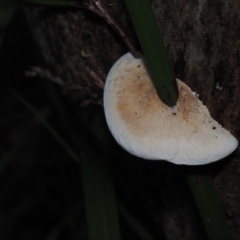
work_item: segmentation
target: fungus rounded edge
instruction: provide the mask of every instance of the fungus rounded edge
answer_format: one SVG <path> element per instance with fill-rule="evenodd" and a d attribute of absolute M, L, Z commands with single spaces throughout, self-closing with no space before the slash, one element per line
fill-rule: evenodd
<path fill-rule="evenodd" d="M 179 97 L 176 105 L 172 108 L 164 104 L 159 98 L 148 74 L 143 60 L 134 58 L 131 53 L 127 53 L 115 62 L 107 76 L 104 91 L 104 108 L 107 124 L 112 134 L 118 143 L 126 150 L 130 153 L 143 159 L 156 160 L 165 160 L 176 164 L 195 165 L 201 165 L 217 161 L 225 157 L 234 151 L 238 145 L 237 139 L 232 135 L 210 116 L 209 111 L 185 83 L 177 79 L 177 83 L 179 91 Z"/>

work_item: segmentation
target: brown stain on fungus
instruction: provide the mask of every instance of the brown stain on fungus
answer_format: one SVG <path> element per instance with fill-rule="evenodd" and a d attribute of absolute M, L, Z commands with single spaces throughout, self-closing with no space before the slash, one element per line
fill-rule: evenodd
<path fill-rule="evenodd" d="M 139 63 L 137 62 L 134 64 L 128 64 L 124 65 L 124 69 L 119 69 L 120 75 L 119 80 L 114 83 L 116 91 L 117 97 L 116 107 L 119 114 L 119 116 L 134 135 L 143 136 L 147 132 L 152 131 L 162 125 L 160 121 L 164 121 L 164 128 L 171 129 L 171 124 L 178 124 L 182 122 L 186 125 L 190 126 L 193 131 L 197 132 L 199 128 L 198 123 L 200 119 L 197 119 L 199 115 L 209 115 L 207 109 L 199 108 L 199 105 L 203 106 L 196 96 L 196 94 L 191 91 L 189 87 L 179 80 L 177 82 L 179 93 L 178 103 L 172 108 L 164 104 L 159 98 L 150 78 L 143 62 Z M 151 122 L 148 121 L 150 117 Z"/>

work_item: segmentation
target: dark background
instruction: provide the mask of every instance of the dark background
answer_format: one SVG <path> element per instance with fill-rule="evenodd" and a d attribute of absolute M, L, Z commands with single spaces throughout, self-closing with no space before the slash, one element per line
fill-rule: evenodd
<path fill-rule="evenodd" d="M 84 71 L 85 62 L 81 60 L 78 67 L 79 74 L 74 67 L 71 74 L 64 70 L 71 69 L 71 65 L 65 60 L 70 56 L 59 58 L 57 51 L 64 53 L 64 47 L 68 41 L 64 39 L 59 43 L 59 36 L 54 39 L 56 33 L 62 33 L 62 24 L 60 20 L 63 15 L 69 24 L 75 15 L 85 20 L 84 24 L 99 24 L 100 30 L 95 33 L 100 35 L 97 41 L 101 50 L 91 49 L 96 41 L 91 34 L 91 27 L 83 35 L 83 42 L 79 41 L 79 46 L 86 44 L 84 49 L 90 50 L 97 55 L 96 60 L 106 72 L 115 58 L 126 50 L 116 35 L 102 22 L 94 16 L 86 12 L 79 14 L 74 11 L 59 9 L 48 9 L 40 12 L 32 8 L 24 11 L 20 10 L 15 13 L 5 32 L 0 51 L 0 176 L 0 236 L 2 240 L 23 239 L 87 239 L 87 230 L 79 165 L 75 163 L 56 140 L 21 102 L 12 94 L 12 88 L 16 91 L 35 107 L 41 115 L 72 147 L 78 153 L 84 153 L 90 158 L 107 159 L 111 168 L 118 200 L 122 202 L 126 207 L 145 227 L 156 239 L 206 239 L 206 234 L 185 177 L 186 168 L 164 162 L 146 161 L 131 156 L 119 147 L 110 134 L 106 125 L 102 106 L 97 104 L 91 104 L 85 107 L 79 107 L 86 97 L 83 92 L 76 92 L 64 93 L 63 89 L 47 79 L 38 77 L 32 78 L 26 78 L 25 73 L 29 66 L 40 66 L 48 69 L 65 80 L 73 79 L 80 74 L 79 82 L 93 81 Z M 239 200 L 239 173 L 238 154 L 221 162 L 203 168 L 203 171 L 211 172 L 215 179 L 215 184 L 235 239 L 240 239 Z M 175 57 L 169 53 L 177 76 L 183 78 L 194 74 L 187 63 L 187 52 L 181 52 L 180 45 Z M 237 126 L 239 116 L 238 107 L 227 109 L 228 113 L 232 111 L 232 123 L 228 122 L 226 116 L 220 117 L 220 122 L 232 127 L 235 136 L 239 134 Z M 219 75 L 215 74 L 215 80 L 225 86 L 224 81 L 230 80 L 226 64 L 220 62 L 208 71 L 226 71 Z M 120 216 L 121 231 L 123 239 L 138 239 L 137 235 Z M 102 54 L 106 46 L 99 40 L 105 34 L 107 39 L 110 31 L 109 46 L 121 45 L 102 61 Z M 214 116 L 222 116 L 224 111 L 223 107 L 214 108 L 210 98 L 203 94 L 203 98 L 212 110 Z M 227 105 L 227 95 L 218 96 L 218 92 L 213 87 L 212 94 L 219 104 Z M 43 37 L 38 29 L 33 27 L 40 15 L 40 23 L 38 27 L 46 33 Z M 129 23 L 125 27 L 136 42 L 136 37 Z M 234 107 L 238 102 L 239 97 L 233 90 L 227 93 L 234 95 Z M 124 7 L 120 4 L 120 14 L 126 14 Z M 206 42 L 203 48 L 205 53 L 207 45 L 211 50 L 211 44 Z M 52 47 L 48 52 L 45 44 L 42 39 Z M 84 30 L 83 22 L 79 23 L 75 25 Z M 187 32 L 194 28 L 190 24 L 188 29 L 181 29 Z M 201 85 L 196 80 L 195 84 L 190 83 L 197 88 Z M 95 92 L 101 98 L 101 92 L 98 88 Z M 128 23 L 129 18 L 125 17 L 123 23 Z M 79 49 L 75 46 L 77 50 L 72 55 L 79 54 Z M 194 77 L 200 81 L 204 73 L 199 77 Z M 67 55 L 71 52 L 68 45 Z M 166 39 L 167 32 L 162 32 Z M 226 57 L 230 63 L 234 61 Z M 239 81 L 235 88 L 239 87 Z"/>

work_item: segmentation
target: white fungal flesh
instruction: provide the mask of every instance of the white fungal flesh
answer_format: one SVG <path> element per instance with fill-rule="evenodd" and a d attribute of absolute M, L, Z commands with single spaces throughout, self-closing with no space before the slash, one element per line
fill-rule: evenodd
<path fill-rule="evenodd" d="M 198 165 L 210 163 L 226 157 L 236 149 L 238 142 L 232 135 L 211 117 L 208 110 L 186 84 L 179 80 L 177 82 L 179 93 L 179 97 L 176 105 L 172 108 L 165 105 L 159 98 L 149 76 L 144 63 L 142 59 L 136 59 L 128 52 L 116 62 L 111 69 L 107 77 L 104 92 L 104 107 L 106 119 L 111 132 L 118 143 L 129 152 L 134 155 L 145 159 L 156 160 L 165 160 L 177 164 Z"/>

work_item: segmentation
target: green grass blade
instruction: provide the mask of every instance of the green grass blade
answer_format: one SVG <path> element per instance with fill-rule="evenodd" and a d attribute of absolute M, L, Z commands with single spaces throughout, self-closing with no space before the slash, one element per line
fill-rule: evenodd
<path fill-rule="evenodd" d="M 78 156 L 71 148 L 66 142 L 47 122 L 35 109 L 32 105 L 25 100 L 22 96 L 12 89 L 11 92 L 26 108 L 30 110 L 34 115 L 60 144 L 67 152 L 73 160 L 79 163 L 80 165 L 82 177 L 87 218 L 88 226 L 89 239 L 92 240 L 104 239 L 105 240 L 120 240 L 120 233 L 118 219 L 117 206 L 113 183 L 111 177 L 111 175 L 105 161 L 97 159 L 97 161 L 92 161 L 92 159 L 87 159 L 85 155 L 82 156 L 80 161 Z"/>
<path fill-rule="evenodd" d="M 173 106 L 177 103 L 178 93 L 175 77 L 169 61 L 167 53 L 155 18 L 152 10 L 151 5 L 149 0 L 125 0 L 127 7 L 141 45 L 148 69 L 155 87 L 159 96 L 161 100 L 169 106 Z"/>
<path fill-rule="evenodd" d="M 82 156 L 82 162 L 81 167 L 84 192 L 85 203 L 87 216 L 88 230 L 90 240 L 96 240 L 100 239 L 107 240 L 120 240 L 120 232 L 118 220 L 117 207 L 113 184 L 109 170 L 106 162 L 99 159 L 93 160 L 92 158 L 87 159 L 86 156 Z"/>
<path fill-rule="evenodd" d="M 144 228 L 136 219 L 125 207 L 125 206 L 118 202 L 118 208 L 119 212 L 132 229 L 136 230 L 135 231 L 141 239 L 146 240 L 154 240 L 154 239 Z"/>
<path fill-rule="evenodd" d="M 208 234 L 210 240 L 229 240 L 233 239 L 225 217 L 223 210 L 215 190 L 211 176 L 205 175 L 196 174 L 194 175 L 188 175 L 187 178 L 193 194 L 197 205 L 199 209 L 205 228 Z"/>
<path fill-rule="evenodd" d="M 125 0 L 127 6 L 141 45 L 147 65 L 158 94 L 162 101 L 171 106 L 175 105 L 178 93 L 176 90 L 176 83 L 164 45 L 163 41 L 159 32 L 158 27 L 153 14 L 149 0 Z M 202 218 L 209 237 L 211 240 L 220 239 L 232 239 L 223 211 L 218 199 L 210 176 L 195 175 L 193 174 L 188 176 L 188 181 L 194 196 Z"/>

